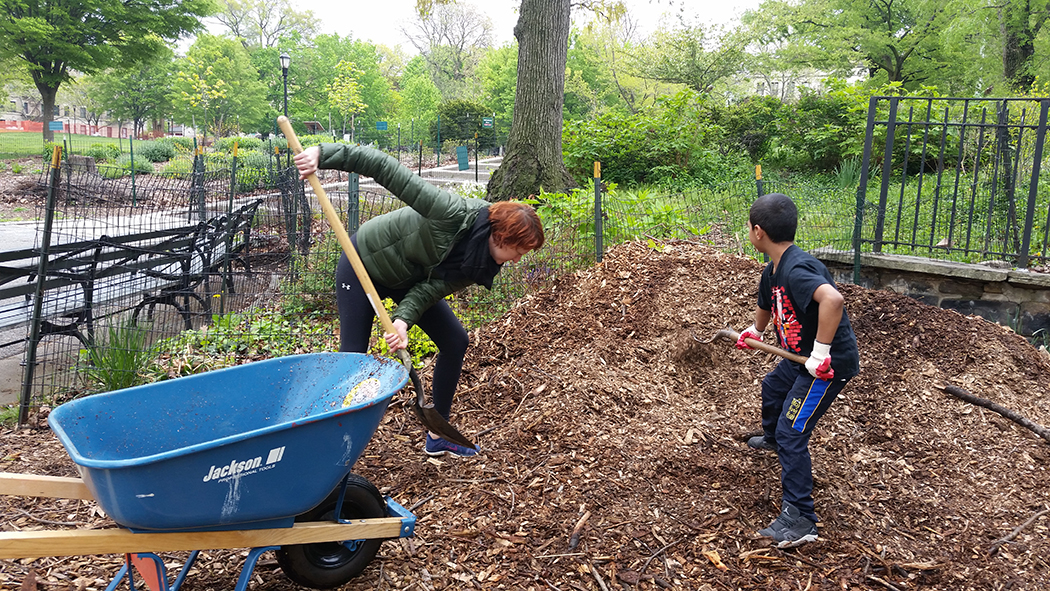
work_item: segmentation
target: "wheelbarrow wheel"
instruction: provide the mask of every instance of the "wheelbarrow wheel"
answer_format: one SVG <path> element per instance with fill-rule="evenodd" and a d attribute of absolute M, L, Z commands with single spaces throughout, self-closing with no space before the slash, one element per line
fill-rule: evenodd
<path fill-rule="evenodd" d="M 327 589 L 342 586 L 361 573 L 375 557 L 383 540 L 378 538 L 343 543 L 337 542 L 291 545 L 282 546 L 276 553 L 277 562 L 288 577 L 297 584 L 316 589 Z M 348 478 L 341 514 L 342 519 L 364 519 L 387 517 L 386 504 L 377 488 L 364 478 L 351 473 Z M 335 519 L 334 513 L 340 490 L 338 486 L 323 502 L 313 509 L 296 517 L 296 521 L 326 521 Z"/>

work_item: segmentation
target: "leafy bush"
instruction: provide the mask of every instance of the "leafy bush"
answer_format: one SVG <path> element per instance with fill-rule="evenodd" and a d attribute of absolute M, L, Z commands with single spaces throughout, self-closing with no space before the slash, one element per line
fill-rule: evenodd
<path fill-rule="evenodd" d="M 581 184 L 593 176 L 593 162 L 602 162 L 602 179 L 628 185 L 658 182 L 710 182 L 726 176 L 730 172 L 725 162 L 739 159 L 720 156 L 706 135 L 710 128 L 703 111 L 705 96 L 687 90 L 660 101 L 657 106 L 647 111 L 635 114 L 609 112 L 593 120 L 569 122 L 563 131 L 563 149 L 568 170 Z"/>
<path fill-rule="evenodd" d="M 168 142 L 153 141 L 134 143 L 134 152 L 137 156 L 136 161 L 140 158 L 156 163 L 159 162 L 166 162 L 176 157 L 176 150 L 174 145 Z"/>
<path fill-rule="evenodd" d="M 232 155 L 234 145 L 238 146 L 238 155 L 242 155 L 247 152 L 257 150 L 261 147 L 263 143 L 261 139 L 249 136 L 222 137 L 214 143 L 213 147 L 216 152 L 228 153 Z"/>
<path fill-rule="evenodd" d="M 310 135 L 305 135 L 299 136 L 300 142 L 304 148 L 323 143 L 329 143 L 333 142 L 333 138 L 329 135 L 323 134 L 312 134 Z"/>
<path fill-rule="evenodd" d="M 61 147 L 62 144 L 54 142 L 45 142 L 43 146 L 43 157 L 46 162 L 50 162 L 53 157 L 55 147 Z M 63 150 L 62 158 L 65 158 L 65 154 Z"/>
<path fill-rule="evenodd" d="M 120 164 L 103 164 L 98 166 L 97 167 L 97 171 L 100 176 L 105 179 L 116 179 L 124 177 L 129 172 Z"/>
<path fill-rule="evenodd" d="M 134 158 L 134 162 L 132 162 L 132 154 L 126 154 L 121 156 L 117 160 L 117 164 L 121 167 L 128 173 L 134 172 L 136 174 L 151 174 L 154 170 L 150 162 L 141 158 Z"/>
<path fill-rule="evenodd" d="M 167 178 L 183 178 L 188 176 L 192 171 L 192 157 L 186 156 L 181 156 L 168 162 L 161 171 L 161 175 Z"/>
<path fill-rule="evenodd" d="M 195 145 L 195 140 L 191 137 L 165 137 L 154 140 L 155 143 L 170 145 L 176 154 L 190 154 L 193 152 Z"/>
<path fill-rule="evenodd" d="M 237 161 L 237 190 L 241 192 L 248 192 L 260 188 L 268 187 L 272 185 L 270 177 L 270 158 L 267 154 L 257 151 L 243 152 Z"/>
<path fill-rule="evenodd" d="M 440 118 L 431 122 L 429 131 L 432 142 L 436 142 L 439 136 L 442 141 L 451 140 L 465 146 L 468 141 L 472 146 L 476 132 L 479 136 L 478 140 L 481 149 L 487 149 L 494 145 L 494 133 L 482 133 L 482 118 L 491 115 L 492 110 L 477 102 L 466 100 L 453 100 L 442 103 L 438 108 Z"/>
<path fill-rule="evenodd" d="M 110 144 L 94 143 L 86 150 L 85 155 L 89 157 L 93 158 L 97 161 L 103 161 L 112 160 L 118 158 L 121 154 L 120 150 L 116 145 Z"/>

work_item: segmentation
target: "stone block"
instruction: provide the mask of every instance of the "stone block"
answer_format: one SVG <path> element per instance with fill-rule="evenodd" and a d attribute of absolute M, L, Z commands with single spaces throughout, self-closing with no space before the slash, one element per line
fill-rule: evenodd
<path fill-rule="evenodd" d="M 961 281 L 949 279 L 940 281 L 939 290 L 946 297 L 950 294 L 956 296 L 954 299 L 973 299 L 977 300 L 982 299 L 985 295 L 986 287 L 994 284 L 993 282 L 983 283 L 967 281 Z"/>
<path fill-rule="evenodd" d="M 1020 333 L 1026 337 L 1030 337 L 1041 330 L 1045 333 L 1050 333 L 1050 305 L 1043 303 L 1027 302 L 1021 305 L 1020 326 Z"/>
<path fill-rule="evenodd" d="M 980 316 L 986 320 L 1006 326 L 1011 326 L 1018 313 L 1019 305 L 1012 302 L 997 302 L 967 299 L 955 299 L 943 298 L 940 303 L 940 308 L 955 310 L 962 314 Z"/>

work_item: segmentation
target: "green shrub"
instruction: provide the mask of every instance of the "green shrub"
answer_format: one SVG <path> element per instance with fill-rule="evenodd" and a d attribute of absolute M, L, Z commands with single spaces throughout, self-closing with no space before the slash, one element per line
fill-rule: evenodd
<path fill-rule="evenodd" d="M 191 154 L 194 149 L 194 138 L 190 137 L 165 137 L 154 140 L 154 143 L 165 144 L 170 145 L 174 151 L 175 154 Z"/>
<path fill-rule="evenodd" d="M 232 137 L 219 138 L 214 144 L 213 147 L 216 152 L 228 153 L 232 155 L 234 145 L 238 145 L 238 154 L 242 155 L 246 152 L 259 149 L 263 143 L 261 139 L 248 136 L 236 136 Z"/>
<path fill-rule="evenodd" d="M 130 174 L 134 168 L 135 174 L 148 174 L 153 172 L 154 170 L 150 162 L 141 158 L 135 158 L 133 163 L 131 154 L 126 154 L 121 156 L 117 160 L 117 164 Z"/>
<path fill-rule="evenodd" d="M 237 160 L 237 191 L 246 192 L 259 188 L 271 186 L 270 175 L 270 158 L 267 154 L 257 151 L 243 153 Z"/>
<path fill-rule="evenodd" d="M 115 159 L 119 157 L 121 153 L 119 148 L 113 144 L 94 143 L 86 150 L 85 155 L 89 157 L 93 158 L 97 161 L 105 161 Z"/>
<path fill-rule="evenodd" d="M 175 159 L 168 162 L 161 171 L 161 175 L 167 178 L 186 178 L 192 171 L 192 157 L 186 156 L 180 156 Z"/>
<path fill-rule="evenodd" d="M 12 166 L 12 173 L 17 174 L 21 174 L 23 170 L 23 168 L 21 164 L 17 163 L 13 163 Z"/>
<path fill-rule="evenodd" d="M 45 142 L 43 146 L 43 157 L 46 162 L 50 162 L 53 157 L 55 147 L 60 147 L 63 145 L 61 143 L 53 142 Z M 62 158 L 65 159 L 65 154 L 63 150 Z"/>
<path fill-rule="evenodd" d="M 105 179 L 116 179 L 124 177 L 128 172 L 123 165 L 117 164 L 104 164 L 97 166 L 97 171 L 100 176 Z"/>
<path fill-rule="evenodd" d="M 734 153 L 719 154 L 717 141 L 710 141 L 711 126 L 705 118 L 704 104 L 707 99 L 702 95 L 687 90 L 662 100 L 654 108 L 635 114 L 609 112 L 592 120 L 568 122 L 563 131 L 563 150 L 568 171 L 582 184 L 593 177 L 593 162 L 602 162 L 602 179 L 626 185 L 643 184 L 672 180 L 690 183 L 697 181 L 712 182 L 736 175 L 741 159 Z"/>
<path fill-rule="evenodd" d="M 176 150 L 173 144 L 167 142 L 155 141 L 149 141 L 147 142 L 139 142 L 134 145 L 134 152 L 137 160 L 141 159 L 156 163 L 168 161 L 176 157 Z"/>

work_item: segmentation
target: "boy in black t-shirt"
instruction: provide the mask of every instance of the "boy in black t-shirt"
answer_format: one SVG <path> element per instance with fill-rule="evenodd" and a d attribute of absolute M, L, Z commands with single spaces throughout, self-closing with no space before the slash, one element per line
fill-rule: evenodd
<path fill-rule="evenodd" d="M 776 451 L 782 468 L 782 512 L 770 526 L 759 531 L 760 535 L 773 538 L 778 548 L 794 547 L 817 539 L 817 517 L 814 510 L 812 467 L 808 445 L 814 427 L 849 380 L 859 373 L 859 357 L 856 340 L 844 307 L 844 300 L 824 264 L 793 244 L 799 212 L 792 200 L 784 194 L 774 193 L 761 196 L 751 206 L 749 216 L 749 239 L 756 249 L 769 257 L 770 261 L 761 276 L 754 324 L 743 331 L 736 345 L 740 349 L 751 349 L 743 340 L 748 337 L 759 340 L 771 320 L 779 347 L 808 358 L 804 365 L 784 358 L 762 381 L 762 435 L 751 438 L 747 443 L 751 448 Z"/>

